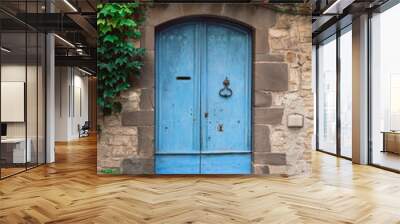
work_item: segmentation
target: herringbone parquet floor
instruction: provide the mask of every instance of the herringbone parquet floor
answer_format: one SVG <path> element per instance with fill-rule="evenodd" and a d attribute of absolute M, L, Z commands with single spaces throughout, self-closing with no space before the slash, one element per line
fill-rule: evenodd
<path fill-rule="evenodd" d="M 57 164 L 44 166 L 7 179 L 0 182 L 0 223 L 104 223 L 108 224 L 137 223 L 164 223 L 168 224 L 191 223 L 208 223 L 212 224 L 241 223 L 362 223 L 380 224 L 400 223 L 400 175 L 370 167 L 353 165 L 348 161 L 319 153 L 313 155 L 313 173 L 311 177 L 297 177 L 293 178 L 275 177 L 131 177 L 124 176 L 114 177 L 96 176 L 96 143 L 94 137 L 77 142 L 57 145 Z"/>

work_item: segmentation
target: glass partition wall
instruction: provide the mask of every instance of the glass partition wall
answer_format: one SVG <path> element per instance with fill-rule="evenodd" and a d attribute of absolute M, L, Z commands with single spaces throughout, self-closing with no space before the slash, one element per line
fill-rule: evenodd
<path fill-rule="evenodd" d="M 0 7 L 5 6 L 9 8 L 15 6 L 19 11 L 9 13 L 2 8 L 0 12 L 0 45 L 1 49 L 0 64 L 0 83 L 1 96 L 0 99 L 1 142 L 0 147 L 0 178 L 2 179 L 45 163 L 45 69 L 45 60 L 46 56 L 45 47 L 45 34 L 26 24 L 17 19 L 27 13 L 22 12 L 36 13 L 43 9 L 41 1 L 14 1 L 15 5 L 5 5 L 12 3 L 5 1 L 0 3 Z"/>
<path fill-rule="evenodd" d="M 321 42 L 317 46 L 316 66 L 317 94 L 317 145 L 317 150 L 349 159 L 352 157 L 352 100 L 352 43 L 351 24 L 334 35 Z"/>
<path fill-rule="evenodd" d="M 370 89 L 370 139 L 371 143 L 370 147 L 370 163 L 374 165 L 393 170 L 400 171 L 400 65 L 398 55 L 400 51 L 400 34 L 399 30 L 395 28 L 400 20 L 400 3 L 391 8 L 378 14 L 374 14 L 371 19 L 371 66 Z"/>
<path fill-rule="evenodd" d="M 336 133 L 336 85 L 337 78 L 336 69 L 336 35 L 331 37 L 320 44 L 317 51 L 318 57 L 318 128 L 318 149 L 327 152 L 334 154 L 336 153 L 336 138 L 337 140 Z"/>
<path fill-rule="evenodd" d="M 340 38 L 340 46 L 339 53 L 340 83 L 339 91 L 340 97 L 340 105 L 339 109 L 340 113 L 339 117 L 340 123 L 340 153 L 342 157 L 352 158 L 352 37 L 351 26 L 349 26 L 343 30 L 342 30 Z"/>

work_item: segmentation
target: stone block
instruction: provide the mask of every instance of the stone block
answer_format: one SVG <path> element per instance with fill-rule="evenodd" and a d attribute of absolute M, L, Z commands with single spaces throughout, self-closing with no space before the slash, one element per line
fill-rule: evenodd
<path fill-rule="evenodd" d="M 153 62 L 155 58 L 155 52 L 154 50 L 150 50 L 146 49 L 145 55 L 143 61 L 146 62 Z"/>
<path fill-rule="evenodd" d="M 280 54 L 268 54 L 260 53 L 255 55 L 255 61 L 258 62 L 283 62 L 284 60 L 284 56 Z"/>
<path fill-rule="evenodd" d="M 134 88 L 129 88 L 128 90 L 121 92 L 120 96 L 121 100 L 128 101 L 137 101 L 139 100 L 139 96 L 138 92 L 133 89 Z"/>
<path fill-rule="evenodd" d="M 275 166 L 287 165 L 286 154 L 284 153 L 274 153 L 268 152 L 264 153 L 260 152 L 254 152 L 254 162 L 255 164 L 270 165 L 277 165 Z"/>
<path fill-rule="evenodd" d="M 271 148 L 270 141 L 270 131 L 268 126 L 260 125 L 254 125 L 253 137 L 253 141 L 254 151 L 257 152 L 270 152 Z"/>
<path fill-rule="evenodd" d="M 288 65 L 284 63 L 256 63 L 255 66 L 255 89 L 258 90 L 281 91 L 288 91 Z"/>
<path fill-rule="evenodd" d="M 154 4 L 154 7 L 149 8 L 146 18 L 146 25 L 149 25 L 156 26 L 173 19 L 184 16 L 183 15 L 182 6 L 181 4 L 161 4 L 157 3 L 159 4 Z"/>
<path fill-rule="evenodd" d="M 110 149 L 112 150 L 111 156 L 114 158 L 121 158 L 125 157 L 134 156 L 136 150 L 135 149 L 133 146 L 114 146 Z"/>
<path fill-rule="evenodd" d="M 277 124 L 281 124 L 284 110 L 283 108 L 255 108 L 254 111 L 254 123 L 257 124 L 270 124 L 272 125 Z"/>
<path fill-rule="evenodd" d="M 255 39 L 255 53 L 258 54 L 264 54 L 268 52 L 268 46 L 267 39 L 268 41 L 267 35 L 267 31 L 263 29 L 256 29 L 255 34 L 256 32 Z"/>
<path fill-rule="evenodd" d="M 138 111 L 139 109 L 139 101 L 124 101 L 126 102 L 122 102 L 122 112 Z"/>
<path fill-rule="evenodd" d="M 111 127 L 120 126 L 121 124 L 120 117 L 117 115 L 109 115 L 107 116 L 103 116 L 103 123 L 105 127 Z"/>
<path fill-rule="evenodd" d="M 144 65 L 141 73 L 140 76 L 131 76 L 129 81 L 135 89 L 138 88 L 153 88 L 154 86 L 154 75 L 155 77 L 154 69 L 154 65 L 153 60 L 148 60 L 150 61 L 144 61 Z"/>
<path fill-rule="evenodd" d="M 124 159 L 121 163 L 121 167 L 123 175 L 124 174 L 153 174 L 154 172 L 154 161 L 153 159 L 139 158 L 131 158 L 129 159 Z"/>
<path fill-rule="evenodd" d="M 253 167 L 253 173 L 256 175 L 266 175 L 270 173 L 269 171 L 269 167 L 266 165 L 260 165 L 254 164 Z"/>
<path fill-rule="evenodd" d="M 220 15 L 221 11 L 222 13 L 223 5 L 221 4 L 192 4 L 188 3 L 190 4 L 182 4 L 182 9 L 185 16 L 198 15 L 210 14 L 215 15 Z"/>
<path fill-rule="evenodd" d="M 154 112 L 152 111 L 134 111 L 132 112 L 123 112 L 122 115 L 122 125 L 125 126 L 153 126 L 154 124 Z"/>
<path fill-rule="evenodd" d="M 139 127 L 138 132 L 138 146 L 139 156 L 143 158 L 153 158 L 154 156 L 154 127 Z"/>
<path fill-rule="evenodd" d="M 110 138 L 109 138 L 107 143 L 108 145 L 117 146 L 126 146 L 131 145 L 131 140 L 132 136 L 121 135 L 117 135 Z"/>
<path fill-rule="evenodd" d="M 285 29 L 274 28 L 269 30 L 269 34 L 271 38 L 276 38 L 276 39 L 289 37 L 290 34 L 288 29 L 285 28 Z"/>
<path fill-rule="evenodd" d="M 279 166 L 279 165 L 277 166 L 271 165 L 270 164 L 269 169 L 270 174 L 286 176 L 288 176 L 288 167 L 285 165 Z"/>
<path fill-rule="evenodd" d="M 257 107 L 270 107 L 272 104 L 272 97 L 271 93 L 263 92 L 259 91 L 255 91 L 254 106 Z"/>
<path fill-rule="evenodd" d="M 222 15 L 245 23 L 254 28 L 265 28 L 267 29 L 273 26 L 276 22 L 276 13 L 273 11 L 263 7 L 252 6 L 247 4 L 225 4 Z"/>
<path fill-rule="evenodd" d="M 142 89 L 141 92 L 140 101 L 140 105 L 139 103 L 140 110 L 153 110 L 154 108 L 154 93 L 153 89 Z"/>
<path fill-rule="evenodd" d="M 151 25 L 146 25 L 142 30 L 141 46 L 142 46 L 147 50 L 145 51 L 154 50 L 155 42 L 155 27 Z"/>

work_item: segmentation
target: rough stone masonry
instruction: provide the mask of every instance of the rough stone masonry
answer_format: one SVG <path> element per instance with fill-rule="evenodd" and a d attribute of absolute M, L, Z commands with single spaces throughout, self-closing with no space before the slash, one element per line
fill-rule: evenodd
<path fill-rule="evenodd" d="M 311 145 L 313 130 L 313 104 L 311 62 L 311 18 L 307 16 L 292 15 L 278 13 L 264 7 L 244 4 L 155 4 L 149 9 L 146 23 L 143 28 L 143 37 L 139 44 L 147 50 L 143 72 L 140 78 L 135 78 L 131 80 L 133 87 L 119 96 L 123 106 L 123 113 L 110 116 L 99 116 L 98 121 L 101 126 L 101 131 L 98 137 L 98 173 L 102 173 L 106 170 L 111 169 L 123 174 L 152 174 L 154 170 L 154 44 L 155 27 L 162 23 L 186 16 L 217 16 L 246 24 L 254 28 L 253 81 L 254 79 L 252 108 L 253 114 L 253 174 L 271 174 L 288 175 L 309 174 L 311 170 Z M 290 114 L 301 114 L 304 118 L 304 126 L 297 128 L 289 128 L 287 119 Z"/>

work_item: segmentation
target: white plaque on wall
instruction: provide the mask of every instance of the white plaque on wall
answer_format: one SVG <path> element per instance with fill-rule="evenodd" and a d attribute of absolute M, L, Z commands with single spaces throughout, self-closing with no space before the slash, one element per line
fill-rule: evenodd
<path fill-rule="evenodd" d="M 24 122 L 24 107 L 25 93 L 25 89 L 24 82 L 1 82 L 1 122 Z"/>
<path fill-rule="evenodd" d="M 290 128 L 302 128 L 304 125 L 304 119 L 303 115 L 297 114 L 289 114 L 287 118 L 287 126 Z"/>

